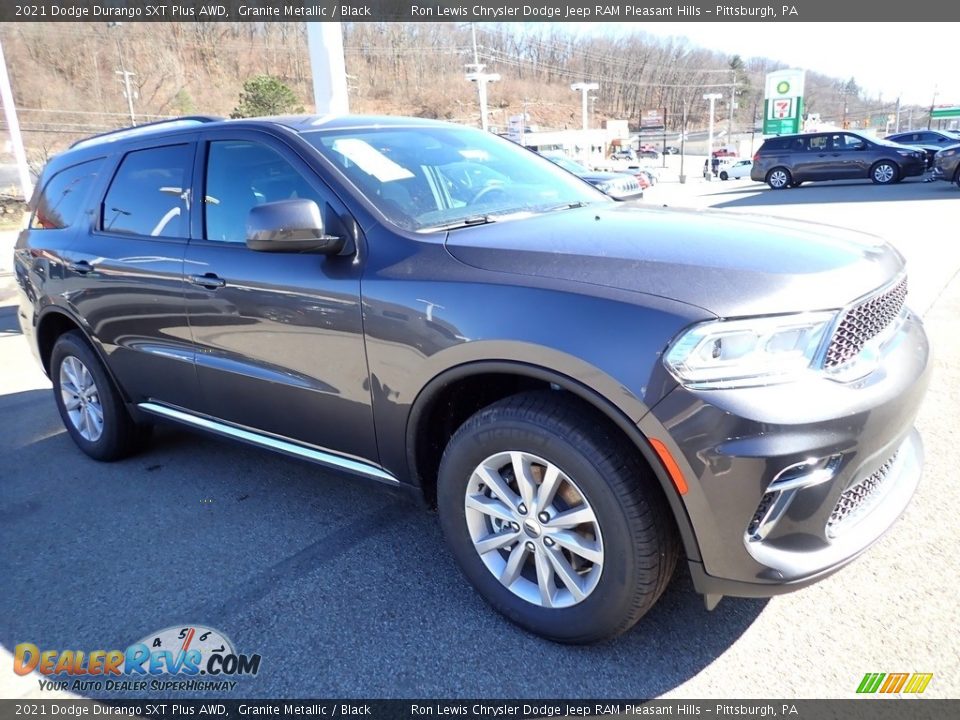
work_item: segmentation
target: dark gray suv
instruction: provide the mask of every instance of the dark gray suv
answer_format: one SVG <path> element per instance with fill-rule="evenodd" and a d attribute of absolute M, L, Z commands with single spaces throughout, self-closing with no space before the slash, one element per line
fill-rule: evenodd
<path fill-rule="evenodd" d="M 554 640 L 589 643 L 630 628 L 660 597 L 681 557 L 711 609 L 723 595 L 768 596 L 805 586 L 843 567 L 877 540 L 906 508 L 920 478 L 923 449 L 913 424 L 931 372 L 928 345 L 921 321 L 906 308 L 904 258 L 878 239 L 823 226 L 619 204 L 536 154 L 488 133 L 423 119 L 290 117 L 248 121 L 189 118 L 92 138 L 49 161 L 32 202 L 32 218 L 14 250 L 21 328 L 50 379 L 62 421 L 78 448 L 97 460 L 117 460 L 144 447 L 153 423 L 164 421 L 276 451 L 403 491 L 436 508 L 452 553 L 478 592 L 512 621 Z"/>
<path fill-rule="evenodd" d="M 891 184 L 912 176 L 922 175 L 926 166 L 925 154 L 922 150 L 848 131 L 835 131 L 772 137 L 765 141 L 755 155 L 751 176 L 752 181 L 766 182 L 773 189 L 796 187 L 807 181 L 870 179 L 877 184 Z"/>

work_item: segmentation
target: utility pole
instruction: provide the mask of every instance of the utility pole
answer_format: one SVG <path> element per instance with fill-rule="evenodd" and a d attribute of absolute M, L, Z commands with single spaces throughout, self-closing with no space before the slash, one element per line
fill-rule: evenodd
<path fill-rule="evenodd" d="M 728 142 L 733 143 L 734 112 L 737 106 L 736 99 L 736 73 L 735 70 L 732 74 L 730 93 L 730 102 L 728 126 Z"/>
<path fill-rule="evenodd" d="M 901 113 L 901 98 L 899 95 L 896 102 L 895 119 L 895 133 L 899 133 L 900 129 Z"/>
<path fill-rule="evenodd" d="M 481 120 L 481 127 L 484 131 L 488 131 L 487 89 L 486 85 L 490 82 L 495 82 L 500 80 L 500 75 L 496 73 L 483 73 L 485 65 L 479 62 L 478 50 L 476 40 L 475 25 L 471 24 L 473 47 L 474 62 L 466 65 L 467 71 L 466 80 L 477 83 Z"/>
<path fill-rule="evenodd" d="M 124 85 L 124 93 L 127 100 L 128 109 L 131 125 L 135 125 L 135 118 L 133 100 L 133 90 L 129 79 L 136 74 L 127 70 L 125 66 L 122 47 L 119 34 L 115 34 L 115 39 L 118 52 L 118 56 L 120 67 L 121 68 L 114 73 L 123 76 L 121 81 Z M 123 24 L 119 22 L 107 22 L 107 28 L 120 28 Z"/>
<path fill-rule="evenodd" d="M 935 84 L 933 92 L 928 119 L 927 129 L 929 130 L 932 128 L 932 124 L 933 114 L 938 93 L 938 86 Z"/>
<path fill-rule="evenodd" d="M 702 95 L 704 99 L 709 101 L 709 114 L 708 137 L 708 171 L 704 174 L 708 180 L 712 180 L 712 160 L 714 132 L 714 124 L 715 102 L 724 96 L 720 93 L 709 93 Z"/>
<path fill-rule="evenodd" d="M 345 70 L 341 22 L 307 22 L 306 26 L 310 66 L 312 76 L 315 113 L 322 115 L 346 115 L 349 111 L 348 79 Z"/>

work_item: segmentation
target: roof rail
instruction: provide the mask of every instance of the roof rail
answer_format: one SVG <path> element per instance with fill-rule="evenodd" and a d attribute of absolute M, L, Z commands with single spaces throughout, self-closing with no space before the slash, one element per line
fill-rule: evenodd
<path fill-rule="evenodd" d="M 143 131 L 162 130 L 166 126 L 170 126 L 170 130 L 180 126 L 184 127 L 220 121 L 223 117 L 202 115 L 194 115 L 161 120 L 109 131 L 74 142 L 69 149 L 83 147 L 113 140 L 118 140 L 128 137 L 135 137 Z"/>

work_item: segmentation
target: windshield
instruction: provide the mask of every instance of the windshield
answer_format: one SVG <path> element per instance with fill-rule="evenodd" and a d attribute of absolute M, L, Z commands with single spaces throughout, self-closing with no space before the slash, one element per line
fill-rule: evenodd
<path fill-rule="evenodd" d="M 609 198 L 530 151 L 489 133 L 462 127 L 411 127 L 358 128 L 305 132 L 302 136 L 329 160 L 394 224 L 412 230 L 430 230 L 486 222 L 517 213 L 532 213 L 592 203 L 610 202 Z"/>

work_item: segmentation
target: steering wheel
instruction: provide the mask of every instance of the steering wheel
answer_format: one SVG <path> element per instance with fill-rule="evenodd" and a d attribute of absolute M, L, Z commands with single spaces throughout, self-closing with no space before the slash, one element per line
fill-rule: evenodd
<path fill-rule="evenodd" d="M 489 197 L 497 193 L 507 196 L 506 190 L 504 188 L 501 184 L 491 183 L 480 189 L 471 199 L 469 203 L 471 205 L 478 203 L 487 198 L 489 202 Z"/>

